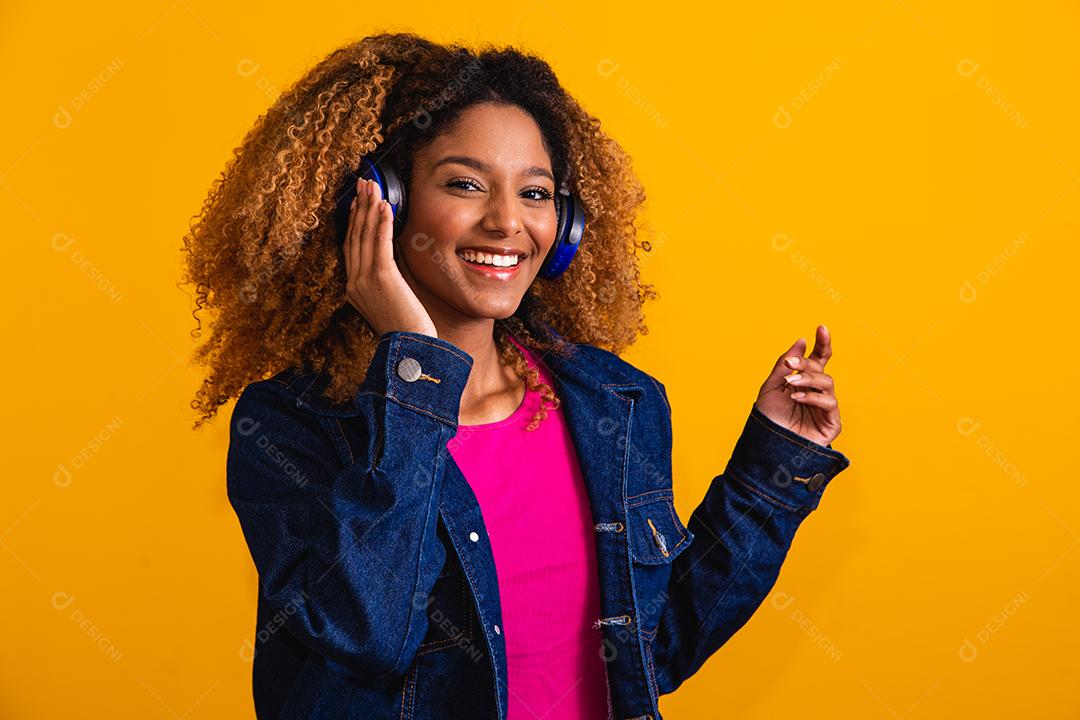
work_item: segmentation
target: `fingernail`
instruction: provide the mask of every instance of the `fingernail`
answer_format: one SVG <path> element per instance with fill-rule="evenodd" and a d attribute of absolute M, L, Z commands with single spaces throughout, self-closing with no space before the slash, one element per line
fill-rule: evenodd
<path fill-rule="evenodd" d="M 797 368 L 799 364 L 799 358 L 793 357 L 789 357 L 785 359 L 785 363 L 790 367 Z"/>
<path fill-rule="evenodd" d="M 797 372 L 789 375 L 785 376 L 785 381 L 790 384 L 791 383 L 799 382 L 803 376 Z"/>

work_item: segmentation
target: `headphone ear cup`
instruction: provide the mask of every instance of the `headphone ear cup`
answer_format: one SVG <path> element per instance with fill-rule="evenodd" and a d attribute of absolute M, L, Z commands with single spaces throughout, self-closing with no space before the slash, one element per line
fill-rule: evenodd
<path fill-rule="evenodd" d="M 399 174 L 391 164 L 377 160 L 372 161 L 365 157 L 361 161 L 358 171 L 362 177 L 373 180 L 379 185 L 382 197 L 386 199 L 392 207 L 394 236 L 398 237 L 405 223 L 407 201 L 405 188 Z"/>
<path fill-rule="evenodd" d="M 569 265 L 579 246 L 583 236 L 585 221 L 585 214 L 583 205 L 572 193 L 560 192 L 555 197 L 557 216 L 557 223 L 555 240 L 538 274 L 545 279 L 553 279 L 559 277 Z"/>
<path fill-rule="evenodd" d="M 357 197 L 357 182 L 360 177 L 376 181 L 379 185 L 382 196 L 390 202 L 393 218 L 393 230 L 395 238 L 400 234 L 405 222 L 406 199 L 404 185 L 395 169 L 390 165 L 362 158 L 359 166 L 347 174 L 344 185 L 340 188 L 334 216 L 339 235 L 339 243 L 343 243 L 348 226 L 352 200 Z"/>

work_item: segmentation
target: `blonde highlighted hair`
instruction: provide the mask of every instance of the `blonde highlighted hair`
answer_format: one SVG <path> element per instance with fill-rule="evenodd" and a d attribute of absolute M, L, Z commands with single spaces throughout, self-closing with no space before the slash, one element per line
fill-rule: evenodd
<path fill-rule="evenodd" d="M 557 279 L 536 278 L 513 317 L 495 321 L 494 338 L 501 356 L 545 400 L 529 427 L 534 428 L 559 401 L 507 336 L 508 332 L 532 350 L 566 352 L 560 340 L 542 331 L 546 325 L 575 343 L 589 343 L 619 353 L 647 331 L 642 305 L 658 293 L 639 276 L 638 250 L 651 250 L 637 217 L 646 195 L 623 148 L 601 130 L 600 123 L 563 89 L 547 62 L 511 47 L 471 50 L 459 45 L 441 45 L 410 33 L 383 33 L 364 38 L 332 52 L 291 86 L 257 119 L 214 183 L 183 241 L 187 264 L 183 282 L 194 287 L 194 338 L 202 338 L 205 310 L 211 331 L 194 352 L 194 361 L 209 369 L 190 406 L 200 414 L 193 427 L 198 428 L 248 384 L 297 365 L 330 375 L 326 396 L 340 402 L 352 396 L 363 379 L 379 336 L 346 299 L 344 257 L 334 213 L 342 184 L 363 156 L 373 153 L 394 163 L 407 185 L 414 154 L 454 122 L 463 109 L 482 101 L 522 106 L 536 120 L 550 154 L 557 185 L 577 194 L 588 216 L 582 243 L 569 268 Z"/>

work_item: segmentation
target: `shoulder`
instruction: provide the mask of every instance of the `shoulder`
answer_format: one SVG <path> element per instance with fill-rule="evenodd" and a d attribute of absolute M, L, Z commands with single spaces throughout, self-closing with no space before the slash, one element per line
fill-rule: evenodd
<path fill-rule="evenodd" d="M 639 386 L 648 398 L 653 397 L 662 400 L 663 405 L 670 413 L 670 408 L 665 388 L 660 380 L 611 351 L 597 346 L 585 343 L 573 343 L 575 362 L 604 385 L 612 385 Z"/>
<path fill-rule="evenodd" d="M 353 402 L 335 402 L 326 397 L 324 393 L 330 382 L 329 376 L 324 373 L 315 373 L 302 368 L 290 367 L 262 380 L 253 382 L 246 386 L 237 402 L 237 407 L 244 405 L 287 412 L 291 414 L 301 413 L 341 417 L 358 414 L 358 409 Z"/>
<path fill-rule="evenodd" d="M 245 386 L 238 397 L 232 411 L 230 426 L 232 434 L 244 436 L 256 433 L 283 438 L 301 438 L 309 442 L 314 435 L 324 435 L 324 427 L 318 416 L 321 412 L 313 412 L 308 402 L 308 390 L 319 377 L 302 373 L 294 369 L 288 369 L 261 380 L 254 381 Z M 317 402 L 321 405 L 330 401 L 320 397 Z"/>
<path fill-rule="evenodd" d="M 242 461 L 259 465 L 269 462 L 291 462 L 310 461 L 314 463 L 327 462 L 336 455 L 335 437 L 328 420 L 310 411 L 297 391 L 292 373 L 280 373 L 269 378 L 249 383 L 241 392 L 232 410 L 229 433 L 229 447 L 230 463 Z"/>
<path fill-rule="evenodd" d="M 226 465 L 226 487 L 231 503 L 263 503 L 285 501 L 311 482 L 315 486 L 324 486 L 343 466 L 344 459 L 330 422 L 298 405 L 296 394 L 284 375 L 249 383 L 241 392 L 232 411 Z"/>
<path fill-rule="evenodd" d="M 611 351 L 597 346 L 585 343 L 573 343 L 574 353 L 574 360 L 592 372 L 596 376 L 603 379 L 607 383 L 632 384 L 639 384 L 652 377 L 628 361 Z"/>
<path fill-rule="evenodd" d="M 296 388 L 296 372 L 290 369 L 275 374 L 268 378 L 252 382 L 246 385 L 238 397 L 234 412 L 255 411 L 262 409 L 288 410 L 290 405 L 294 405 L 297 397 Z"/>

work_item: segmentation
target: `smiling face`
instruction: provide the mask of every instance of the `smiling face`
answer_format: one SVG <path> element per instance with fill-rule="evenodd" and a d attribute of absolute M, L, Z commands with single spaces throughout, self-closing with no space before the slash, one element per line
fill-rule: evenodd
<path fill-rule="evenodd" d="M 556 229 L 555 188 L 549 156 L 545 148 L 540 128 L 528 113 L 517 106 L 483 103 L 464 110 L 452 127 L 416 154 L 407 192 L 408 206 L 406 222 L 395 243 L 399 268 L 428 312 L 453 322 L 463 316 L 470 318 L 504 319 L 514 314 L 554 242 Z"/>

